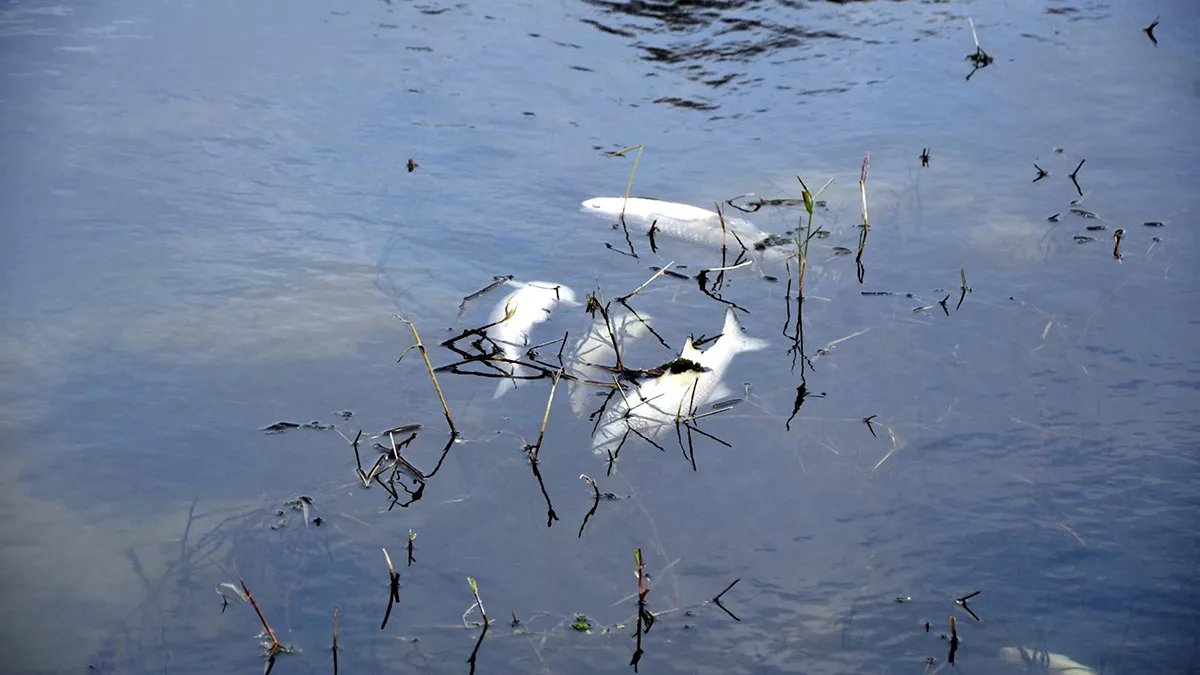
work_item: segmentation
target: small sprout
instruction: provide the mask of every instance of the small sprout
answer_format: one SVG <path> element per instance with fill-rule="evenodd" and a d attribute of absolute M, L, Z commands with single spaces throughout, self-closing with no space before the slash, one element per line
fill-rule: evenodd
<path fill-rule="evenodd" d="M 1143 226 L 1148 227 L 1163 227 L 1164 225 L 1161 221 L 1148 221 L 1143 223 Z"/>
<path fill-rule="evenodd" d="M 1034 163 L 1033 165 L 1037 171 L 1037 175 L 1033 181 L 1035 183 L 1045 178 L 1049 175 L 1049 172 L 1040 167 L 1038 164 Z"/>
<path fill-rule="evenodd" d="M 1052 222 L 1059 222 L 1060 220 L 1060 213 L 1055 213 L 1047 218 L 1047 221 Z"/>
<path fill-rule="evenodd" d="M 414 172 L 417 167 L 419 166 L 414 160 L 410 158 L 407 162 L 406 167 L 408 172 L 410 173 Z"/>
<path fill-rule="evenodd" d="M 593 626 L 591 621 L 585 614 L 579 614 L 575 616 L 571 626 L 572 629 L 579 632 L 591 632 Z"/>

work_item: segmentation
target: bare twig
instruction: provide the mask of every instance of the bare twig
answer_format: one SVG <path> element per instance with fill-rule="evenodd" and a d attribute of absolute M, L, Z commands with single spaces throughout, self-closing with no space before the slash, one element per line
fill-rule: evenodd
<path fill-rule="evenodd" d="M 271 647 L 269 649 L 269 658 L 273 666 L 274 655 L 283 648 L 269 624 L 254 598 L 248 586 L 242 577 L 239 576 L 239 581 L 242 587 L 245 597 L 255 610 L 265 631 L 272 641 Z"/>
<path fill-rule="evenodd" d="M 722 604 L 721 600 L 722 596 L 740 582 L 741 578 L 739 577 L 729 584 L 725 589 L 715 596 L 711 601 L 715 604 L 733 619 L 740 622 L 740 618 L 735 615 Z"/>
<path fill-rule="evenodd" d="M 383 630 L 388 622 L 394 604 L 399 602 L 399 573 L 395 571 L 391 559 L 385 547 L 382 550 L 386 560 L 389 572 L 389 598 L 387 608 L 380 629 Z"/>
<path fill-rule="evenodd" d="M 333 639 L 332 643 L 333 667 L 334 675 L 338 675 L 338 619 L 339 611 L 337 606 L 335 606 L 333 617 Z"/>
<path fill-rule="evenodd" d="M 581 474 L 580 479 L 584 480 L 590 484 L 594 491 L 594 501 L 592 507 L 586 515 L 581 525 L 577 538 L 581 538 L 585 527 L 589 519 L 596 513 L 600 497 L 600 493 L 596 481 L 585 474 Z"/>
<path fill-rule="evenodd" d="M 450 428 L 451 434 L 456 434 L 457 430 L 437 379 L 426 349 L 421 340 L 415 324 L 405 319 L 400 314 L 394 314 L 395 317 L 408 325 L 412 332 L 414 339 L 416 348 L 418 348 L 424 360 L 443 409 L 444 414 Z"/>
<path fill-rule="evenodd" d="M 862 163 L 860 181 L 859 180 L 863 218 L 863 225 L 864 229 L 869 228 L 869 224 L 867 204 L 866 187 L 866 183 L 869 164 L 869 153 L 866 153 Z"/>
<path fill-rule="evenodd" d="M 545 410 L 543 419 L 537 440 L 532 450 L 532 461 L 537 462 L 539 458 L 540 449 L 543 439 L 557 385 L 562 374 L 561 370 L 552 376 L 552 385 Z"/>

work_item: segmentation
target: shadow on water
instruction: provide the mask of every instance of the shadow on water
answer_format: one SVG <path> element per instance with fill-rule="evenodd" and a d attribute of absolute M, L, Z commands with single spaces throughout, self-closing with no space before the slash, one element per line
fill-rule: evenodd
<path fill-rule="evenodd" d="M 1196 443 L 1195 272 L 1198 152 L 1183 123 L 1195 116 L 1196 18 L 1113 3 L 829 2 L 585 2 L 553 7 L 380 3 L 350 7 L 223 3 L 197 8 L 122 0 L 116 3 L 19 2 L 0 10 L 0 133 L 11 161 L 1 172 L 0 428 L 8 451 L 0 468 L 0 592 L 9 600 L 0 640 L 14 672 L 355 672 L 385 668 L 441 673 L 788 672 L 1194 672 L 1198 664 Z M 622 198 L 611 220 L 579 211 L 591 197 Z"/>

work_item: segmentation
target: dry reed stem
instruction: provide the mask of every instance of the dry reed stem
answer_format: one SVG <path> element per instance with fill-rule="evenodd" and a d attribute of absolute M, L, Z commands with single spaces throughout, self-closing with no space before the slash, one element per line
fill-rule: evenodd
<path fill-rule="evenodd" d="M 537 440 L 533 450 L 532 457 L 533 461 L 537 462 L 539 458 L 540 448 L 543 441 L 545 429 L 547 425 L 549 416 L 557 385 L 562 374 L 562 369 L 552 375 L 552 385 L 545 410 L 543 419 Z"/>
<path fill-rule="evenodd" d="M 426 349 L 414 324 L 398 314 L 394 314 L 394 316 L 409 326 L 414 337 L 415 345 L 419 350 L 426 365 L 440 402 L 452 434 L 457 433 L 457 431 L 447 404 L 437 379 Z"/>
<path fill-rule="evenodd" d="M 868 210 L 867 206 L 866 185 L 867 176 L 869 164 L 869 152 L 864 154 L 864 159 L 862 163 L 861 174 L 859 183 L 860 189 L 863 218 L 863 225 L 864 229 L 869 229 Z"/>
<path fill-rule="evenodd" d="M 248 586 L 242 577 L 238 577 L 247 599 L 255 610 L 265 630 L 272 641 L 272 646 L 270 650 L 270 655 L 272 656 L 281 649 L 282 645 L 278 640 L 254 598 Z"/>

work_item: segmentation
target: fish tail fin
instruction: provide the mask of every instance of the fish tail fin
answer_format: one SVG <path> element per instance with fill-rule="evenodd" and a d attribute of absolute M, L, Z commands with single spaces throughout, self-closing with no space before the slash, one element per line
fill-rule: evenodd
<path fill-rule="evenodd" d="M 728 308 L 723 329 L 723 336 L 730 338 L 733 342 L 736 352 L 760 350 L 765 348 L 769 345 L 765 340 L 748 336 L 743 329 L 737 318 L 733 308 Z"/>

